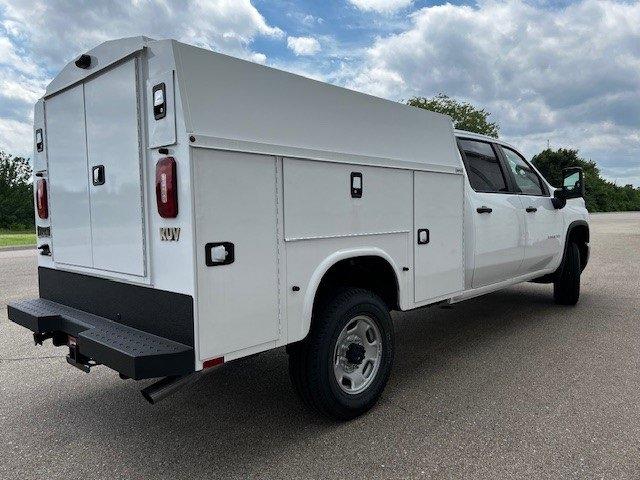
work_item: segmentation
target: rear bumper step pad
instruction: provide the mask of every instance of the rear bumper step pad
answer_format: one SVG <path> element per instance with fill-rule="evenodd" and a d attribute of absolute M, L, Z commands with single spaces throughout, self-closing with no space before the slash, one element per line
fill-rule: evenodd
<path fill-rule="evenodd" d="M 71 308 L 55 302 L 39 298 L 10 303 L 8 307 L 8 316 L 10 320 L 38 334 L 46 334 L 63 333 L 77 338 L 77 348 L 80 354 L 113 369 L 130 378 L 141 379 L 187 374 L 194 371 L 194 351 L 192 347 L 126 326 L 102 317 Z"/>

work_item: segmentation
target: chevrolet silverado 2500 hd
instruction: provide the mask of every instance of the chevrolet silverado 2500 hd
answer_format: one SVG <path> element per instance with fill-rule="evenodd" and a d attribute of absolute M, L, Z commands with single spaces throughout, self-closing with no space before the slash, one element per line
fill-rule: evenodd
<path fill-rule="evenodd" d="M 394 332 L 389 312 L 462 301 L 524 281 L 553 282 L 555 301 L 564 306 L 578 302 L 581 272 L 589 257 L 589 225 L 583 197 L 584 181 L 580 169 L 567 169 L 563 186 L 555 190 L 515 148 L 499 140 L 454 129 L 449 117 L 344 89 L 174 41 L 135 37 L 106 42 L 73 60 L 54 78 L 34 108 L 34 191 L 38 244 L 39 298 L 9 304 L 9 319 L 33 331 L 36 344 L 48 339 L 70 350 L 66 361 L 86 372 L 100 363 L 131 379 L 161 379 L 142 391 L 153 404 L 211 368 L 242 357 L 286 345 L 289 355 L 291 379 L 304 402 L 327 416 L 350 419 L 370 409 L 385 388 L 394 357 Z"/>

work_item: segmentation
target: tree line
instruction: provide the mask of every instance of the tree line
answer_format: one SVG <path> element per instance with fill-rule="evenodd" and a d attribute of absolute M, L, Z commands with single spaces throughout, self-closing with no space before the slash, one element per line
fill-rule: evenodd
<path fill-rule="evenodd" d="M 584 170 L 586 187 L 585 200 L 587 208 L 590 212 L 600 212 L 640 210 L 640 188 L 636 188 L 631 185 L 619 186 L 603 178 L 595 162 L 580 157 L 578 150 L 564 148 L 552 149 L 548 148 L 533 156 L 532 162 L 549 182 L 556 187 L 562 184 L 562 169 L 571 166 L 580 166 Z M 34 208 L 32 186 L 32 169 L 27 159 L 10 155 L 0 151 L 0 229 L 23 230 L 34 229 Z M 497 138 L 499 133 L 499 125 L 489 120 L 491 114 L 466 102 L 461 102 L 442 93 L 432 98 L 414 97 L 405 102 L 409 105 L 449 115 L 453 119 L 455 128 L 482 134 Z"/>
<path fill-rule="evenodd" d="M 7 229 L 20 231 L 34 229 L 34 206 L 32 185 L 31 181 L 32 170 L 27 159 L 10 155 L 0 150 L 0 229 Z"/>

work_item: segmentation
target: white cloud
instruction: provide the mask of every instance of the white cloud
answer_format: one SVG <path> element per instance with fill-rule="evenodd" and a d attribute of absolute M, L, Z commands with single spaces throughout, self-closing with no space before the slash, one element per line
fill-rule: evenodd
<path fill-rule="evenodd" d="M 538 6 L 518 1 L 485 1 L 475 7 L 447 5 L 423 8 L 410 15 L 412 25 L 400 33 L 377 39 L 344 83 L 353 88 L 394 99 L 405 99 L 412 95 L 430 96 L 442 92 L 486 108 L 502 127 L 501 136 L 525 145 L 529 153 L 536 153 L 546 146 L 547 139 L 559 146 L 570 146 L 597 160 L 604 171 L 615 162 L 620 151 L 625 150 L 627 165 L 640 164 L 640 141 L 638 134 L 640 120 L 640 3 L 620 3 L 604 0 L 587 0 L 550 13 Z"/>
<path fill-rule="evenodd" d="M 15 47 L 8 37 L 0 37 L 0 66 L 8 66 L 18 72 L 28 74 L 32 74 L 36 73 L 37 67 L 32 63 L 27 61 L 17 52 Z"/>
<path fill-rule="evenodd" d="M 413 2 L 413 0 L 348 0 L 351 4 L 364 11 L 374 11 L 384 13 L 390 13 L 410 6 Z"/>
<path fill-rule="evenodd" d="M 375 67 L 366 68 L 357 73 L 353 78 L 347 81 L 347 87 L 357 90 L 365 91 L 370 94 L 382 97 L 395 97 L 397 93 L 405 89 L 405 82 L 401 74 L 397 71 L 374 66 Z"/>
<path fill-rule="evenodd" d="M 321 46 L 319 42 L 316 38 L 310 37 L 295 37 L 291 36 L 287 38 L 287 44 L 288 48 L 292 50 L 296 55 L 312 55 L 319 52 L 321 50 Z"/>
<path fill-rule="evenodd" d="M 29 157 L 31 156 L 33 132 L 31 124 L 27 122 L 4 118 L 0 118 L 0 150 L 16 155 Z"/>
<path fill-rule="evenodd" d="M 11 36 L 27 43 L 34 58 L 44 61 L 53 68 L 58 68 L 76 54 L 109 39 L 143 34 L 156 38 L 175 38 L 226 53 L 247 58 L 251 56 L 250 43 L 258 36 L 281 38 L 285 35 L 280 28 L 268 25 L 264 18 L 249 0 L 152 0 L 129 2 L 93 2 L 88 6 L 80 0 L 67 1 L 57 0 L 0 0 L 0 6 L 4 11 L 2 25 Z"/>
<path fill-rule="evenodd" d="M 104 41 L 116 38 L 143 34 L 155 38 L 174 38 L 193 44 L 261 63 L 267 63 L 266 54 L 252 50 L 253 40 L 259 37 L 279 40 L 285 37 L 282 30 L 269 24 L 249 0 L 138 0 L 130 2 L 108 1 L 86 3 L 80 0 L 0 0 L 0 94 L 0 148 L 8 149 L 17 154 L 28 154 L 31 149 L 31 135 L 28 127 L 33 101 L 41 96 L 51 76 L 56 74 L 64 64 L 80 53 L 94 47 Z"/>
<path fill-rule="evenodd" d="M 349 3 L 366 12 L 373 11 L 383 13 L 390 13 L 407 7 L 413 3 L 413 0 L 349 0 Z"/>

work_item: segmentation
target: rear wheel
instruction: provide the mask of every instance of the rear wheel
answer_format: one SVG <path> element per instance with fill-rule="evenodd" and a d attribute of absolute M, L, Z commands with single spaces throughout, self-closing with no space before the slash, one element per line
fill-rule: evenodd
<path fill-rule="evenodd" d="M 386 384 L 390 373 L 394 354 L 393 327 L 387 306 L 379 297 L 363 289 L 350 288 L 343 290 L 319 306 L 313 320 L 311 330 L 307 338 L 289 349 L 289 369 L 291 378 L 297 393 L 308 406 L 326 416 L 340 420 L 349 420 L 366 412 L 376 403 Z"/>
<path fill-rule="evenodd" d="M 576 305 L 579 299 L 580 291 L 580 282 L 581 268 L 579 247 L 573 242 L 567 247 L 566 257 L 560 274 L 554 282 L 554 299 L 557 304 L 566 305 Z"/>

